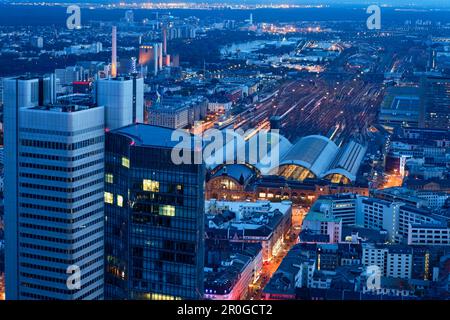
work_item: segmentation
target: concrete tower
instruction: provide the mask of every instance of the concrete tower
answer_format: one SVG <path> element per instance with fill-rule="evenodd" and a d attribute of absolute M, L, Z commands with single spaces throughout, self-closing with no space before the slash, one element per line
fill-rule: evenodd
<path fill-rule="evenodd" d="M 104 216 L 103 212 L 104 148 L 104 107 L 69 105 L 55 105 L 52 100 L 51 77 L 18 77 L 5 79 L 6 96 L 4 108 L 5 136 L 5 183 L 6 299 L 47 300 L 51 299 L 66 300 L 103 299 L 103 231 Z M 69 274 L 78 270 L 80 275 L 78 285 L 70 281 Z"/>
<path fill-rule="evenodd" d="M 163 53 L 165 57 L 167 54 L 167 29 L 164 25 L 162 33 L 163 43 Z"/>
<path fill-rule="evenodd" d="M 112 77 L 116 77 L 117 75 L 117 30 L 116 26 L 113 26 L 112 29 L 112 47 L 111 66 L 111 75 Z"/>

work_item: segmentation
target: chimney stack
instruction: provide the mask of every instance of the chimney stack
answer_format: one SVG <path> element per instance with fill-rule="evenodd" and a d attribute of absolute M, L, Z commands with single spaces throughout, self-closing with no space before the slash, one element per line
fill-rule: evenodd
<path fill-rule="evenodd" d="M 113 26 L 112 29 L 112 48 L 111 67 L 111 77 L 113 77 L 113 78 L 117 76 L 117 30 L 116 26 Z"/>
<path fill-rule="evenodd" d="M 165 26 L 163 28 L 163 53 L 165 57 L 167 54 L 167 30 Z"/>

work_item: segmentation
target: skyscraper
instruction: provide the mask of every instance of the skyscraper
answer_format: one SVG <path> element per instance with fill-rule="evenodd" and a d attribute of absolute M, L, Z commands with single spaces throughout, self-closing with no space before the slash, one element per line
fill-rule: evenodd
<path fill-rule="evenodd" d="M 17 216 L 18 198 L 17 178 L 18 172 L 18 122 L 21 108 L 31 107 L 37 105 L 39 101 L 46 102 L 52 102 L 53 94 L 43 94 L 51 91 L 51 76 L 41 78 L 37 77 L 27 77 L 7 78 L 3 79 L 4 125 L 5 165 L 5 238 L 6 239 L 5 248 L 5 256 L 6 264 L 5 269 L 7 276 L 5 280 L 5 284 L 7 288 L 7 299 L 18 299 L 18 260 L 17 256 L 18 242 Z"/>
<path fill-rule="evenodd" d="M 104 156 L 104 111 L 102 107 L 51 104 L 51 90 L 46 90 L 50 78 L 19 78 L 5 79 L 5 187 L 6 299 L 102 299 L 104 270 L 103 257 L 103 231 L 104 219 L 103 206 Z"/>
<path fill-rule="evenodd" d="M 422 95 L 424 107 L 423 108 L 424 113 L 422 119 L 422 127 L 437 129 L 441 129 L 450 130 L 450 78 L 442 77 L 427 77 L 422 79 L 421 88 L 422 86 Z"/>
<path fill-rule="evenodd" d="M 144 83 L 143 78 L 135 76 L 121 76 L 115 78 L 101 79 L 97 81 L 97 104 L 105 107 L 105 126 L 111 130 L 132 124 L 138 122 L 143 123 L 144 105 Z"/>
<path fill-rule="evenodd" d="M 172 129 L 140 124 L 136 124 L 109 132 L 106 139 L 105 186 L 106 241 L 105 248 L 106 269 L 105 284 L 105 298 L 113 299 L 200 299 L 203 293 L 204 237 L 204 165 L 188 164 L 175 165 L 171 159 L 171 152 L 177 142 L 171 141 Z M 187 150 L 191 155 L 195 152 Z"/>

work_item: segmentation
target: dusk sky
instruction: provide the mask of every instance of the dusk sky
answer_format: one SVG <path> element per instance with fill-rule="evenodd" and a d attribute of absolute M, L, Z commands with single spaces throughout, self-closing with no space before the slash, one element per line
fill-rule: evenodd
<path fill-rule="evenodd" d="M 450 6 L 450 2 L 445 0 L 380 0 L 327 0 L 238 0 L 228 0 L 223 3 L 266 3 L 264 4 L 274 3 L 311 4 L 336 4 L 340 5 L 345 4 L 376 4 L 399 5 L 430 6 L 440 6 L 448 7 Z M 120 2 L 129 3 L 139 3 L 152 2 L 156 3 L 163 2 L 188 2 L 219 3 L 223 1 L 211 0 L 189 0 L 181 1 L 177 0 L 159 1 L 134 0 L 130 1 L 124 0 L 119 1 L 117 0 L 76 0 L 54 1 L 50 0 L 44 2 L 71 3 L 116 3 Z M 1 2 L 12 2 L 16 3 L 21 2 L 35 2 L 30 0 L 2 0 Z"/>

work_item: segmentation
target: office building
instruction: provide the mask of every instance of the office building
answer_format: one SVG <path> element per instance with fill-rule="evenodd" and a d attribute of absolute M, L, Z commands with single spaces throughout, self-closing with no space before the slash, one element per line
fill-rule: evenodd
<path fill-rule="evenodd" d="M 326 195 L 321 195 L 318 199 L 314 204 L 313 208 L 314 210 L 322 212 L 335 218 L 342 219 L 342 225 L 356 225 L 356 209 L 357 195 L 350 193 L 340 193 L 342 194 Z"/>
<path fill-rule="evenodd" d="M 429 207 L 430 208 L 440 208 L 444 207 L 444 206 L 450 197 L 449 193 L 442 192 L 428 191 L 421 191 L 417 192 L 417 197 L 425 201 L 425 206 Z"/>
<path fill-rule="evenodd" d="M 102 299 L 104 270 L 103 257 L 103 231 L 104 215 L 103 211 L 104 147 L 104 107 L 50 104 L 54 101 L 47 87 L 51 85 L 51 78 L 29 78 L 22 77 L 5 79 L 5 175 L 6 277 L 6 299 L 56 299 L 61 300 Z M 72 282 L 71 276 L 74 271 L 80 275 L 79 281 Z"/>
<path fill-rule="evenodd" d="M 414 226 L 415 233 L 423 227 L 422 233 L 445 233 L 450 219 L 445 213 L 443 207 L 449 197 L 445 193 L 429 191 L 415 191 L 400 187 L 393 187 L 384 189 L 373 190 L 371 197 L 347 193 L 327 195 L 321 195 L 311 207 L 310 213 L 315 213 L 308 220 L 321 221 L 326 222 L 342 220 L 342 226 L 351 226 L 386 233 L 388 241 L 395 243 L 406 243 L 410 241 L 418 241 L 418 234 L 413 236 L 414 240 L 411 240 L 410 227 Z M 414 244 L 425 244 L 429 239 L 431 244 L 446 244 L 448 239 L 438 239 L 434 237 Z M 305 242 L 313 238 L 311 232 L 305 232 L 315 229 L 320 230 L 317 228 L 304 228 L 305 233 L 301 235 Z M 328 232 L 315 232 L 321 235 L 316 242 L 324 242 L 324 236 Z M 327 230 L 321 227 L 321 231 Z"/>
<path fill-rule="evenodd" d="M 450 246 L 450 228 L 448 224 L 444 223 L 439 224 L 435 223 L 436 224 L 410 224 L 408 232 L 408 245 L 437 245 Z"/>
<path fill-rule="evenodd" d="M 84 79 L 84 74 L 83 67 L 79 66 L 70 66 L 68 67 L 59 69 L 55 69 L 55 76 L 59 81 L 59 85 L 63 86 L 70 85 L 74 82 L 81 81 Z"/>
<path fill-rule="evenodd" d="M 171 152 L 178 142 L 171 139 L 172 129 L 140 124 L 134 124 L 126 127 L 110 131 L 106 137 L 105 190 L 106 238 L 106 299 L 149 299 L 153 300 L 186 299 L 199 299 L 203 297 L 204 278 L 203 274 L 204 258 L 204 184 L 205 172 L 204 165 L 188 164 L 175 165 L 171 158 Z M 182 150 L 195 155 L 195 151 Z"/>
<path fill-rule="evenodd" d="M 135 123 L 143 123 L 144 105 L 144 82 L 143 78 L 135 76 L 118 76 L 120 77 L 103 79 L 98 80 L 96 84 L 97 96 L 97 104 L 105 107 L 105 124 L 107 129 L 112 130 Z"/>
<path fill-rule="evenodd" d="M 222 96 L 217 96 L 219 97 L 212 97 L 208 103 L 208 110 L 212 112 L 219 113 L 225 113 L 231 110 L 232 104 L 232 102 L 226 98 Z"/>
<path fill-rule="evenodd" d="M 69 55 L 78 55 L 97 54 L 104 50 L 103 49 L 103 44 L 100 42 L 94 42 L 90 44 L 73 45 L 64 48 L 64 54 Z"/>
<path fill-rule="evenodd" d="M 386 245 L 364 244 L 362 246 L 362 264 L 365 266 L 376 266 L 380 268 L 381 276 L 410 279 L 412 275 L 413 261 L 413 254 L 412 249 L 407 246 L 393 245 Z"/>
<path fill-rule="evenodd" d="M 358 197 L 357 208 L 357 225 L 377 230 L 383 230 L 387 231 L 389 241 L 399 243 L 406 243 L 408 239 L 409 224 L 439 224 L 446 223 L 448 218 L 433 214 L 430 210 L 405 204 L 404 202 L 391 201 L 375 198 Z"/>
<path fill-rule="evenodd" d="M 450 130 L 450 78 L 440 77 L 425 77 L 421 82 L 422 91 L 424 107 L 424 111 L 422 127 L 428 128 Z"/>
<path fill-rule="evenodd" d="M 386 200 L 392 202 L 396 201 L 397 202 L 401 202 L 410 206 L 419 207 L 423 207 L 427 204 L 425 200 L 418 197 L 416 192 L 406 188 L 402 187 L 393 187 L 389 188 L 375 190 L 373 191 L 373 195 L 377 198 Z"/>
<path fill-rule="evenodd" d="M 160 104 L 156 104 L 149 109 L 149 114 L 148 123 L 152 125 L 165 127 L 175 129 L 179 129 L 188 127 L 193 122 L 191 118 L 191 114 L 189 105 L 184 104 L 174 105 Z"/>
<path fill-rule="evenodd" d="M 341 242 L 342 230 L 342 219 L 333 217 L 329 214 L 324 213 L 311 210 L 307 214 L 303 221 L 302 227 L 302 231 L 300 235 L 300 242 L 313 243 L 337 243 Z"/>
<path fill-rule="evenodd" d="M 387 277 L 411 279 L 413 265 L 412 262 L 413 257 L 411 248 L 404 246 L 393 246 L 389 248 L 387 255 L 386 274 Z"/>
<path fill-rule="evenodd" d="M 199 121 L 205 117 L 207 112 L 208 100 L 202 96 L 191 96 L 187 97 L 181 96 L 173 96 L 169 97 L 163 97 L 149 108 L 149 124 L 176 129 L 183 128 L 194 125 L 195 121 Z"/>

